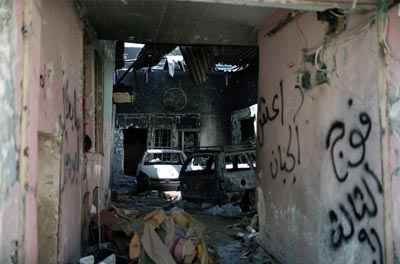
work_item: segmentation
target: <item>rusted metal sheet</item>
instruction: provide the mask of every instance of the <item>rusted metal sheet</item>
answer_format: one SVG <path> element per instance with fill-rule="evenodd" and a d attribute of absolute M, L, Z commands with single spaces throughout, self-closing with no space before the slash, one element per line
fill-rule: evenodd
<path fill-rule="evenodd" d="M 208 74 L 216 70 L 216 65 L 217 63 L 236 66 L 234 70 L 250 67 L 258 66 L 258 47 L 229 46 L 180 46 L 180 49 L 190 73 L 192 79 L 196 84 L 203 83 L 207 80 L 207 74 Z"/>

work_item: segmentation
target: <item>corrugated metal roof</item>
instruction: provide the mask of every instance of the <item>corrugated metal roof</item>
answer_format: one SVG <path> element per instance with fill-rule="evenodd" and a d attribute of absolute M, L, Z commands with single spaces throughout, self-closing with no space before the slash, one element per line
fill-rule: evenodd
<path fill-rule="evenodd" d="M 228 46 L 198 46 L 179 46 L 182 55 L 189 72 L 193 80 L 196 84 L 203 83 L 207 80 L 207 74 L 219 70 L 230 72 L 258 66 L 258 47 Z M 177 47 L 175 45 L 151 44 L 146 44 L 139 53 L 137 57 L 128 69 L 128 71 L 135 70 L 146 67 L 152 67 L 156 65 Z M 118 83 L 126 76 L 127 72 L 118 82 Z"/>
<path fill-rule="evenodd" d="M 249 67 L 256 67 L 258 64 L 258 47 L 226 46 L 180 46 L 181 52 L 183 56 L 192 78 L 196 84 L 202 83 L 207 80 L 207 73 L 209 73 L 216 70 L 216 64 L 224 64 L 236 66 L 235 70 L 243 69 Z"/>

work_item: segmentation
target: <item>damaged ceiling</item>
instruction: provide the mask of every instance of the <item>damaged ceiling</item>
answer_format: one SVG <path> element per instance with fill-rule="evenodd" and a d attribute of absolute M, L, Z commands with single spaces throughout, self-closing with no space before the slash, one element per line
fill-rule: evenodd
<path fill-rule="evenodd" d="M 226 64 L 235 66 L 234 71 L 251 67 L 252 68 L 258 66 L 258 47 L 227 46 L 180 46 L 180 49 L 187 66 L 192 79 L 196 84 L 203 83 L 207 80 L 207 74 L 216 70 L 216 64 Z"/>
<path fill-rule="evenodd" d="M 191 44 L 224 45 L 257 46 L 258 27 L 265 17 L 270 14 L 274 9 L 267 7 L 239 5 L 190 1 L 164 0 L 77 0 L 78 7 L 97 33 L 100 39 L 116 40 L 146 43 L 159 43 L 193 45 Z"/>
<path fill-rule="evenodd" d="M 230 65 L 231 67 L 227 72 L 232 72 L 239 71 L 243 69 L 258 67 L 258 47 L 240 46 L 217 46 L 196 45 L 192 46 L 179 46 L 182 55 L 186 66 L 193 81 L 197 84 L 204 83 L 208 79 L 207 75 L 212 72 L 219 71 L 217 64 Z M 116 83 L 119 84 L 131 70 L 136 70 L 147 67 L 152 67 L 156 65 L 169 53 L 173 51 L 176 47 L 175 45 L 165 44 L 146 44 L 139 53 L 137 57 Z"/>

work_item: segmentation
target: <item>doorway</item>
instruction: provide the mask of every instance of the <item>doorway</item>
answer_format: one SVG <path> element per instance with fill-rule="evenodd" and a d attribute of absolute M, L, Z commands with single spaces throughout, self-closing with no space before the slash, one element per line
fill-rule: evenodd
<path fill-rule="evenodd" d="M 127 175 L 135 176 L 136 174 L 137 165 L 140 161 L 145 150 L 147 145 L 147 136 L 148 130 L 146 129 L 130 128 L 123 130 L 124 134 L 124 174 Z"/>

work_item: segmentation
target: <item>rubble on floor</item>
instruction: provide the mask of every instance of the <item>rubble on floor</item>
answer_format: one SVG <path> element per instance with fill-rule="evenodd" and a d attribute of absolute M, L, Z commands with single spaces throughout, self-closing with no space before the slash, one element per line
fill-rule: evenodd
<path fill-rule="evenodd" d="M 219 205 L 213 206 L 205 210 L 204 213 L 210 215 L 218 215 L 230 217 L 234 217 L 239 216 L 243 213 L 240 206 L 238 205 L 235 206 L 231 203 L 230 203 L 220 206 Z"/>
<path fill-rule="evenodd" d="M 138 194 L 126 196 L 113 202 L 110 210 L 104 210 L 100 212 L 100 218 L 93 216 L 90 235 L 93 243 L 102 245 L 89 248 L 83 256 L 88 256 L 88 262 L 80 262 L 85 264 L 94 263 L 110 263 L 147 264 L 184 264 L 188 263 L 209 264 L 215 263 L 222 264 L 266 264 L 275 263 L 268 254 L 260 245 L 258 238 L 258 224 L 256 212 L 238 204 L 215 205 L 207 202 L 197 203 L 183 200 L 179 192 L 163 192 L 154 190 Z M 106 261 L 107 256 L 112 259 Z"/>
<path fill-rule="evenodd" d="M 261 243 L 259 239 L 258 224 L 258 215 L 254 215 L 253 217 L 244 217 L 240 219 L 236 218 L 235 223 L 227 225 L 221 230 L 215 229 L 213 234 L 206 233 L 205 235 L 207 244 L 210 245 L 209 249 L 209 253 L 216 261 L 216 263 L 223 264 L 274 264 L 278 262 L 271 257 L 266 250 L 261 247 Z M 214 221 L 221 221 L 217 219 L 226 219 L 219 216 L 208 216 L 210 223 L 214 225 Z M 223 233 L 223 239 L 215 239 L 215 237 L 221 237 Z M 210 243 L 209 241 L 214 241 L 214 243 Z M 212 219 L 218 217 L 216 220 Z"/>
<path fill-rule="evenodd" d="M 125 200 L 134 195 L 137 193 L 137 186 L 136 177 L 123 175 L 124 176 L 117 179 L 113 184 L 113 186 L 111 190 L 111 197 L 113 201 L 121 201 Z"/>
<path fill-rule="evenodd" d="M 93 218 L 91 234 L 94 240 L 108 241 L 107 248 L 98 250 L 94 253 L 98 254 L 100 251 L 108 250 L 110 255 L 114 254 L 118 256 L 123 256 L 119 263 L 164 264 L 187 264 L 191 263 L 204 264 L 211 264 L 215 262 L 208 256 L 207 246 L 204 241 L 203 234 L 205 229 L 205 225 L 197 221 L 189 214 L 176 206 L 167 212 L 160 208 L 155 209 L 149 213 L 144 213 L 137 211 L 129 215 L 116 208 L 100 211 L 100 217 Z M 118 263 L 118 261 L 112 259 L 102 263 Z M 89 263 L 87 262 L 81 262 L 87 260 L 83 259 L 80 263 Z M 98 257 L 95 263 L 101 260 Z M 133 260 L 137 262 L 130 262 Z"/>

